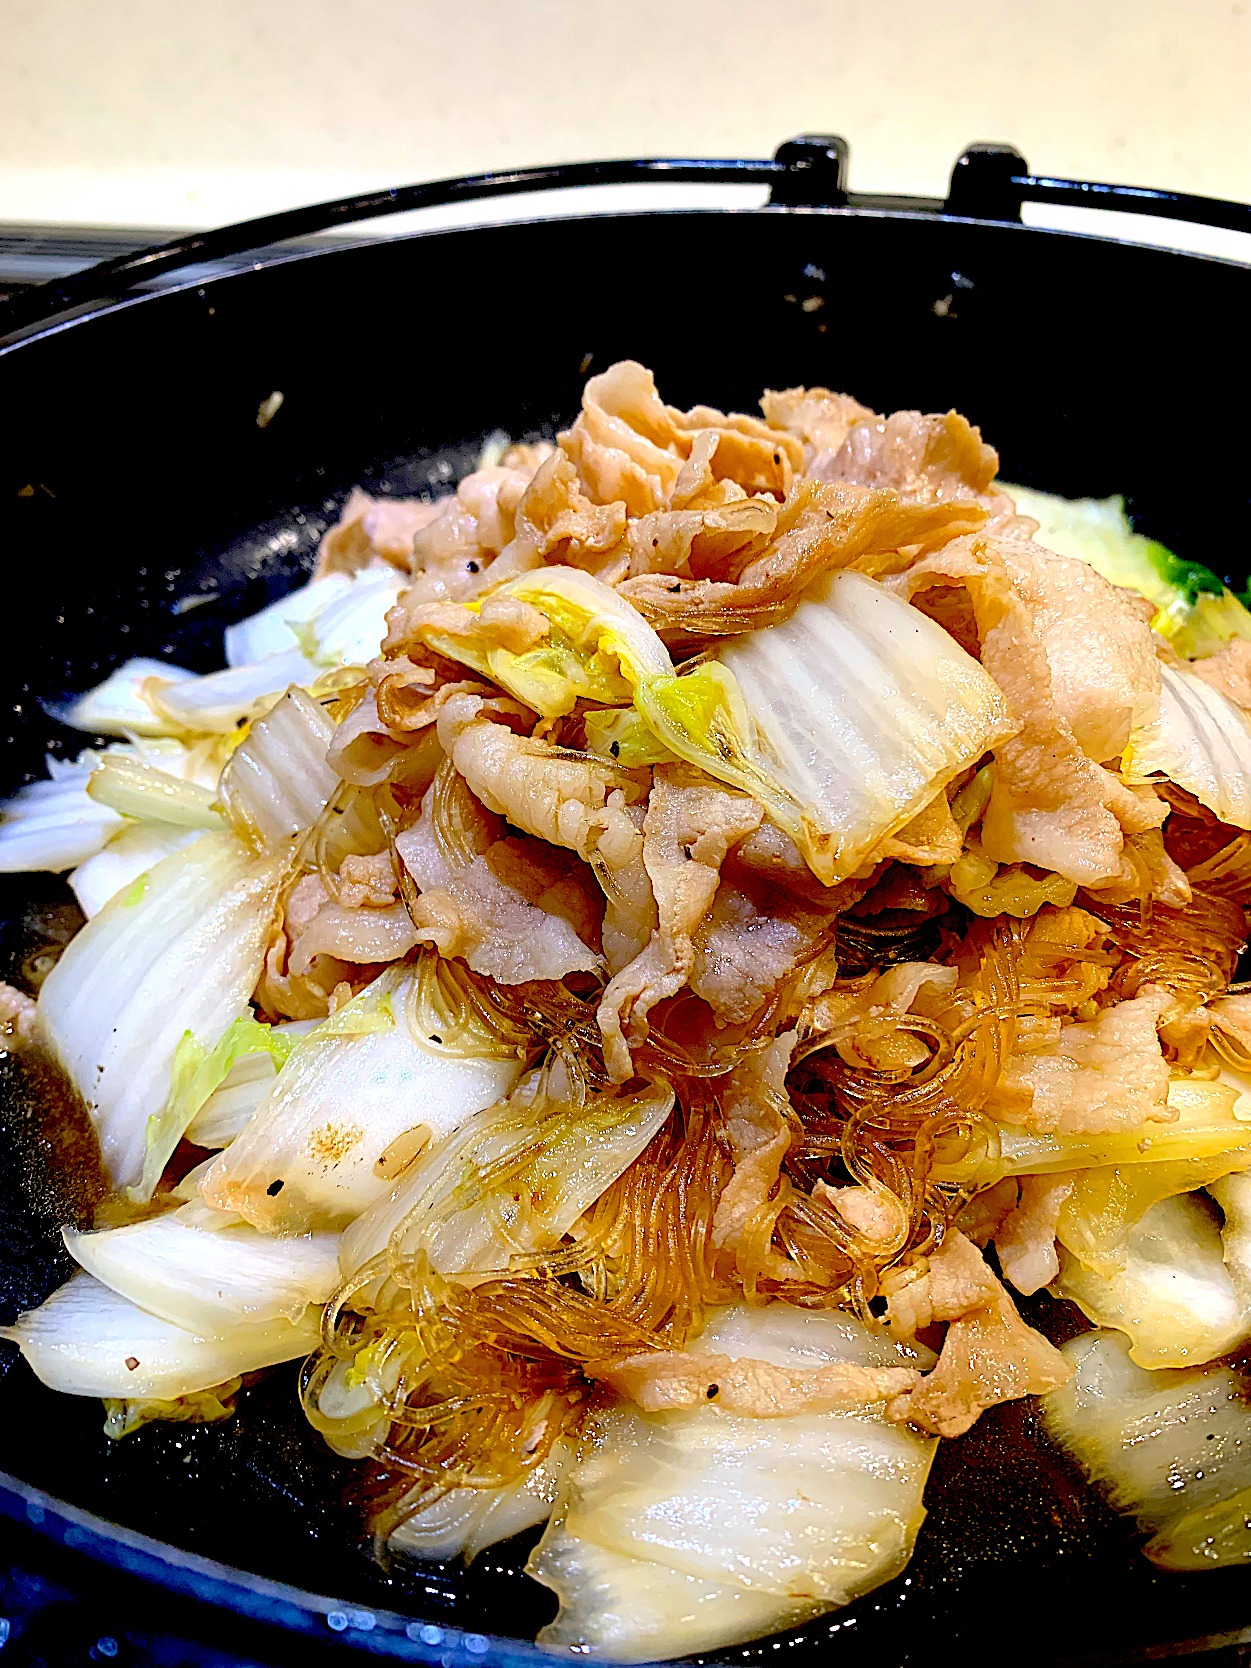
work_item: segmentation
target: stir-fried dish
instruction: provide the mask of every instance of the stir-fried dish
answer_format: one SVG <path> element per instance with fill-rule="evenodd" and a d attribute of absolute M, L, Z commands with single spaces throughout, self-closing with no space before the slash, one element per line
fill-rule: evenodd
<path fill-rule="evenodd" d="M 87 921 L 33 994 L 0 986 L 10 1046 L 66 1074 L 93 1122 L 114 1189 L 95 1225 L 64 1230 L 79 1273 L 4 1331 L 47 1385 L 103 1400 L 112 1438 L 155 1420 L 223 1420 L 252 1374 L 296 1361 L 302 1410 L 335 1454 L 351 1459 L 379 1553 L 450 1559 L 544 1523 L 527 1568 L 561 1603 L 540 1641 L 554 1650 L 648 1659 L 746 1641 L 840 1606 L 902 1570 L 914 1546 L 932 1454 L 999 1402 L 1041 1396 L 1046 1430 L 1137 1520 L 1160 1567 L 1251 1562 L 1251 994 L 1233 982 L 1251 906 L 1251 614 L 1218 579 L 1132 531 L 1120 500 L 1071 502 L 1000 483 L 997 455 L 963 416 L 873 412 L 821 387 L 765 393 L 760 417 L 666 406 L 647 369 L 626 361 L 587 381 L 577 421 L 553 443 L 493 441 L 454 494 L 429 503 L 352 493 L 307 585 L 227 630 L 222 672 L 131 660 L 60 714 L 98 743 L 10 801 L 0 831 L 0 867 L 65 871 Z"/>

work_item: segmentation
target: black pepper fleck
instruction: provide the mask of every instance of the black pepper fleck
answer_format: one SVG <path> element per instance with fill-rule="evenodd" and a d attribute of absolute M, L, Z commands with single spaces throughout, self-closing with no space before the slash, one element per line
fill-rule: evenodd
<path fill-rule="evenodd" d="M 277 1179 L 268 1186 L 266 1190 L 267 1196 L 274 1197 L 278 1195 L 283 1188 L 284 1184 L 283 1179 Z"/>
<path fill-rule="evenodd" d="M 475 574 L 479 572 L 479 565 L 477 562 L 470 560 L 467 565 L 469 572 Z"/>
<path fill-rule="evenodd" d="M 719 1385 L 714 1383 L 707 1386 L 706 1397 L 710 1400 L 715 1399 L 719 1393 Z"/>
<path fill-rule="evenodd" d="M 670 594 L 679 594 L 681 589 L 680 581 L 667 588 Z"/>
<path fill-rule="evenodd" d="M 877 1295 L 869 1300 L 868 1307 L 871 1313 L 876 1317 L 880 1318 L 886 1314 L 888 1306 L 887 1299 L 881 1295 Z"/>
<path fill-rule="evenodd" d="M 610 752 L 614 759 L 619 758 L 620 746 L 619 741 L 613 740 L 610 745 Z"/>

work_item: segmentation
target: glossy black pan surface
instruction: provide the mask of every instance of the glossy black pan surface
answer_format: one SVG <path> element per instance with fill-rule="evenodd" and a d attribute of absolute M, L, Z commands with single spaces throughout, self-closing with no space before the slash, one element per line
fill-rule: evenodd
<path fill-rule="evenodd" d="M 83 742 L 47 718 L 39 702 L 92 684 L 128 655 L 151 654 L 207 670 L 219 663 L 221 628 L 297 582 L 351 485 L 398 494 L 439 491 L 470 466 L 484 432 L 545 433 L 573 417 L 584 377 L 627 355 L 652 365 L 667 400 L 750 410 L 763 387 L 826 382 L 878 408 L 962 409 L 1000 450 L 1004 477 L 1072 495 L 1126 493 L 1139 528 L 1244 584 L 1248 426 L 1237 360 L 1249 289 L 1245 268 L 1157 250 L 926 215 L 773 210 L 537 223 L 410 239 L 302 258 L 106 309 L 0 353 L 0 390 L 12 432 L 0 463 L 12 626 L 3 655 L 4 792 L 41 770 L 45 749 L 71 756 Z M 291 1371 L 275 1370 L 224 1426 L 149 1428 L 115 1445 L 102 1436 L 98 1404 L 52 1396 L 0 1345 L 0 1524 L 16 1568 L 39 1566 L 72 1607 L 119 1605 L 151 1661 L 283 1661 L 283 1627 L 308 1636 L 288 1646 L 316 1661 L 330 1645 L 434 1661 L 511 1661 L 531 1653 L 490 1636 L 531 1637 L 553 1603 L 519 1575 L 525 1546 L 493 1550 L 472 1570 L 378 1571 L 361 1548 L 358 1521 L 341 1496 L 349 1474 L 299 1422 Z M 1133 1532 L 1041 1444 L 1028 1406 L 988 1415 L 966 1439 L 941 1446 L 916 1559 L 903 1579 L 785 1640 L 789 1653 L 876 1665 L 1009 1649 L 1018 1662 L 1118 1661 L 1245 1639 L 1251 1624 L 1251 1571 L 1161 1576 L 1138 1557 Z M 9 1062 L 0 1086 L 0 1320 L 42 1297 L 67 1273 L 56 1230 L 83 1202 L 61 1130 L 41 1119 Z M 0 893 L 0 977 L 16 977 L 66 894 L 59 883 L 6 882 Z M 229 1566 L 215 1573 L 129 1538 L 103 1539 L 74 1509 Z M 772 1661 L 775 1643 L 725 1651 L 725 1662 Z M 276 390 L 285 398 L 269 426 L 257 426 L 257 406 Z M 1039 1324 L 1066 1325 L 1060 1307 L 1039 1299 Z M 285 1597 L 261 1589 L 248 1575 L 288 1585 Z"/>

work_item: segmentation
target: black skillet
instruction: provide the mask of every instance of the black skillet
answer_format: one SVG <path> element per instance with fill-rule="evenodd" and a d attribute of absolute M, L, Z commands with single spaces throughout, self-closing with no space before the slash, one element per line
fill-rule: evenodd
<path fill-rule="evenodd" d="M 825 382 L 882 409 L 958 407 L 999 447 L 1005 478 L 1071 495 L 1126 494 L 1137 527 L 1245 586 L 1248 269 L 1230 262 L 1022 226 L 1022 200 L 1114 207 L 1251 231 L 1251 208 L 1170 194 L 1038 178 L 1006 147 L 975 147 L 958 161 L 947 203 L 849 195 L 843 142 L 818 138 L 785 145 L 773 162 L 614 162 L 438 183 L 314 208 L 190 238 L 15 298 L 0 321 L 0 399 L 8 435 L 0 456 L 9 627 L 0 660 L 7 738 L 0 792 L 42 773 L 44 751 L 72 756 L 83 741 L 47 717 L 41 703 L 93 684 L 124 657 L 147 653 L 206 670 L 218 665 L 222 628 L 297 582 L 351 485 L 398 494 L 438 492 L 470 466 L 484 433 L 547 434 L 574 414 L 584 376 L 628 355 L 652 365 L 667 400 L 750 410 L 763 387 Z M 99 1405 L 42 1390 L 8 1345 L 0 1352 L 0 1662 L 315 1663 L 365 1653 L 447 1665 L 536 1663 L 529 1640 L 554 1605 L 521 1575 L 525 1542 L 494 1549 L 468 1572 L 436 1566 L 380 1571 L 364 1554 L 346 1466 L 333 1461 L 296 1412 L 293 1370 L 277 1369 L 218 1427 L 150 1427 L 114 1445 L 102 1435 Z M 876 1666 L 1008 1654 L 1016 1663 L 1114 1663 L 1202 1651 L 1210 1661 L 1244 1660 L 1251 1637 L 1251 1571 L 1160 1575 L 1138 1556 L 1136 1535 L 1042 1442 L 1031 1407 L 1017 1403 L 940 1449 L 917 1553 L 905 1576 L 821 1623 L 715 1657 L 730 1664 L 799 1658 Z M 90 1211 L 90 1167 L 48 1093 L 0 1064 L 0 1321 L 43 1298 L 68 1272 L 57 1229 Z M 771 184 L 767 209 L 563 218 L 357 244 L 225 270 L 242 251 L 396 210 L 547 187 L 661 178 Z M 5 880 L 0 892 L 0 976 L 23 981 L 43 947 L 73 924 L 62 881 Z M 193 263 L 218 263 L 218 276 L 138 290 Z M 1058 1337 L 1070 1319 L 1045 1297 L 1032 1317 Z M 257 407 L 277 390 L 284 402 L 264 428 Z"/>

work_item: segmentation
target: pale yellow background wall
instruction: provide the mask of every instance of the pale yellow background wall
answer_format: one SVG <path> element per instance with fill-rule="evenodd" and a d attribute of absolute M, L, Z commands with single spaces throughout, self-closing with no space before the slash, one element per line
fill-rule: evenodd
<path fill-rule="evenodd" d="M 1226 0 L 150 0 L 0 0 L 0 218 L 171 226 L 215 222 L 379 185 L 510 164 L 614 154 L 768 155 L 781 139 L 803 130 L 838 130 L 853 142 L 853 186 L 941 194 L 954 155 L 975 137 L 1014 140 L 1037 169 L 1251 199 L 1251 6 Z"/>

